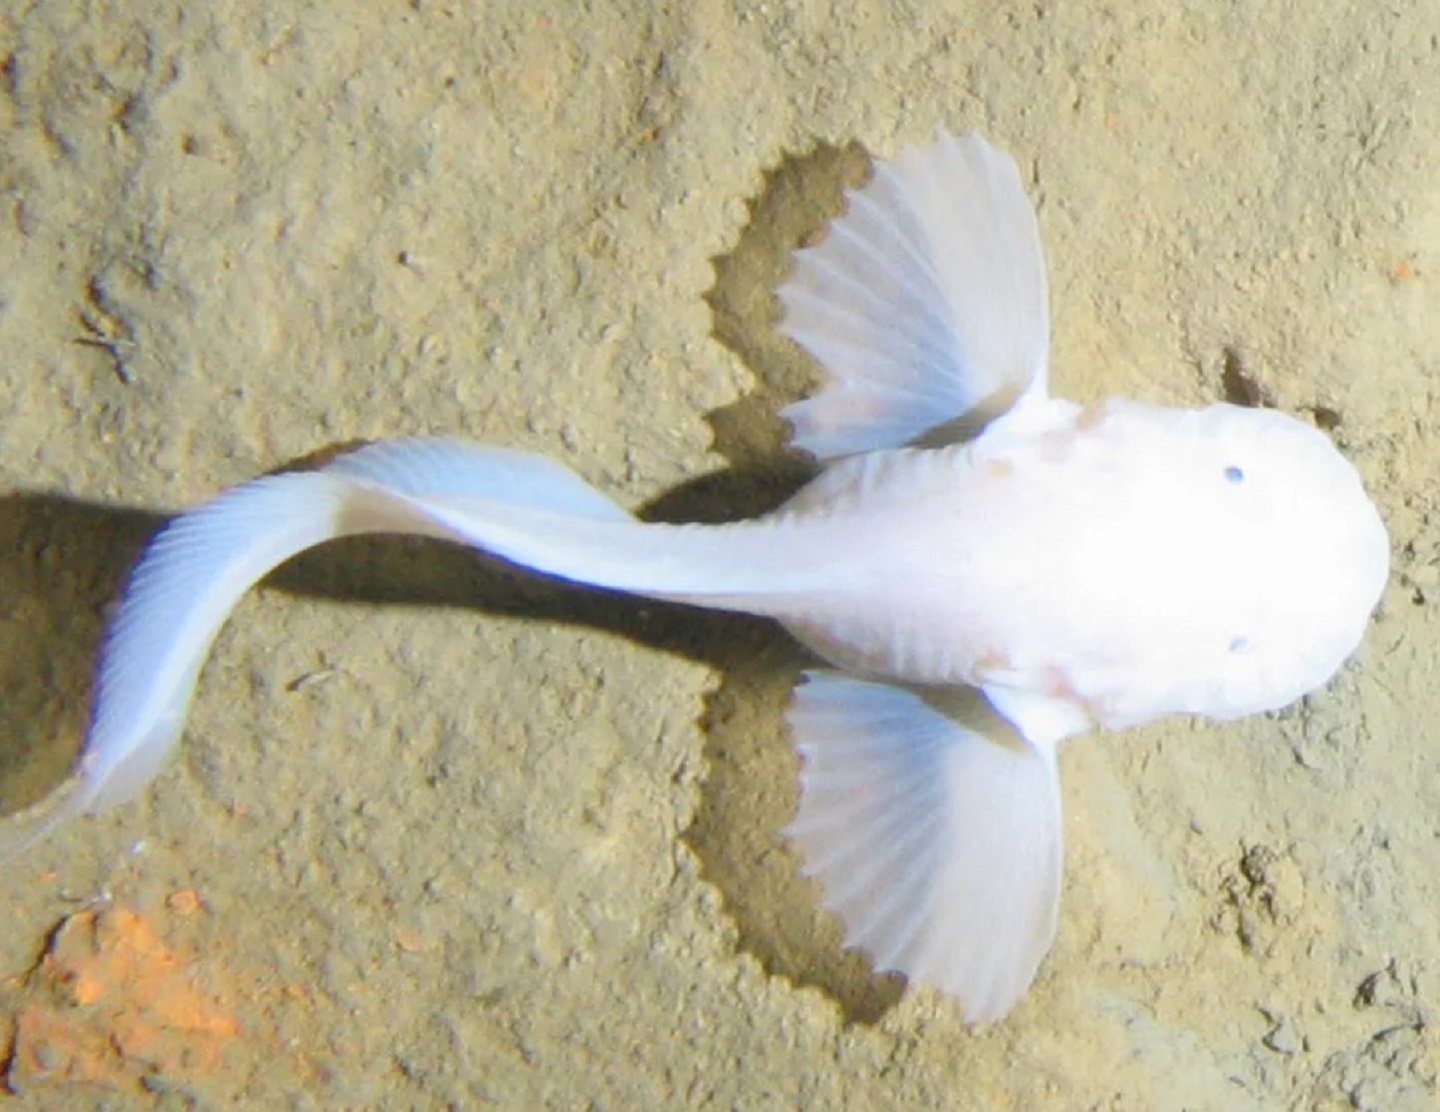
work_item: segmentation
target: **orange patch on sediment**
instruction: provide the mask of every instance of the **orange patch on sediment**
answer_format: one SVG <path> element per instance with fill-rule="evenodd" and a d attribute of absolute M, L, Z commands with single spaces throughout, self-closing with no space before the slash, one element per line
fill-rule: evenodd
<path fill-rule="evenodd" d="M 193 915 L 202 910 L 202 904 L 198 893 L 193 889 L 181 889 L 171 894 L 166 901 L 167 908 L 177 914 L 187 916 Z"/>
<path fill-rule="evenodd" d="M 147 919 L 129 909 L 78 912 L 64 920 L 51 936 L 45 953 L 26 979 L 27 1002 L 14 1018 L 12 1040 L 4 1081 L 10 1091 L 23 1094 L 50 1085 L 94 1085 L 113 1090 L 138 1090 L 157 1077 L 175 1084 L 197 1080 L 217 1067 L 222 1051 L 241 1029 L 209 987 L 195 958 L 171 948 Z M 200 909 L 198 896 L 179 892 L 172 897 L 172 910 L 191 915 Z"/>
<path fill-rule="evenodd" d="M 1390 262 L 1384 268 L 1386 276 L 1392 285 L 1400 285 L 1412 281 L 1420 275 L 1413 258 L 1401 258 Z"/>

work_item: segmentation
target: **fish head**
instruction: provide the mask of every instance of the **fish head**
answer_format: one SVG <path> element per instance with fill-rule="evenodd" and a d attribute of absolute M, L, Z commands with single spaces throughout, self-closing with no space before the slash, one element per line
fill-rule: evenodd
<path fill-rule="evenodd" d="M 1142 600 L 1132 614 L 1140 622 L 1148 608 L 1154 623 L 1140 677 L 1130 684 L 1134 706 L 1114 706 L 1107 726 L 1153 718 L 1155 709 L 1227 719 L 1280 708 L 1327 682 L 1359 644 L 1389 575 L 1389 545 L 1385 527 L 1356 470 L 1324 432 L 1281 411 L 1221 404 L 1184 414 L 1165 430 L 1165 447 L 1148 463 L 1151 518 L 1140 526 L 1154 539 L 1146 554 L 1154 565 L 1133 578 Z"/>

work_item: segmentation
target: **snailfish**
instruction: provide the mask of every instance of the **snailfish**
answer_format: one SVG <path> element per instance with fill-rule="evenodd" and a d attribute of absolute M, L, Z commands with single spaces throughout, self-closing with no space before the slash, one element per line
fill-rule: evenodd
<path fill-rule="evenodd" d="M 977 136 L 941 136 L 880 163 L 818 245 L 797 252 L 794 275 L 779 291 L 785 333 L 818 361 L 826 377 L 817 395 L 787 408 L 795 445 L 824 464 L 819 476 L 773 514 L 725 525 L 644 524 L 561 465 L 531 454 L 436 437 L 376 442 L 315 470 L 259 477 L 173 519 L 153 537 L 130 573 L 101 645 L 87 735 L 70 779 L 46 801 L 0 826 L 0 853 L 13 852 L 64 819 L 129 799 L 151 779 L 180 734 L 205 656 L 236 601 L 275 565 L 312 546 L 350 534 L 399 533 L 445 538 L 563 581 L 774 619 L 831 666 L 801 676 L 786 717 L 801 759 L 799 809 L 787 831 L 853 945 L 887 969 L 953 994 L 969 1023 L 1001 1018 L 1026 991 L 1053 939 L 1063 863 L 1056 746 L 1091 728 L 1120 729 L 1175 714 L 1225 719 L 1278 709 L 1326 682 L 1359 644 L 1389 573 L 1387 532 L 1354 469 L 1321 430 L 1276 410 L 1220 404 L 1186 410 L 1117 399 L 1082 407 L 1047 392 L 1048 294 L 1036 221 L 1014 161 Z"/>

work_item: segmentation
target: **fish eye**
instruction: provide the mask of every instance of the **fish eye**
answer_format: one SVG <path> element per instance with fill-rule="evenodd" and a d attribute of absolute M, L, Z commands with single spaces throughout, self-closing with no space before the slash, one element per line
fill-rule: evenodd
<path fill-rule="evenodd" d="M 1234 485 L 1243 482 L 1245 475 L 1244 471 L 1238 466 L 1232 465 L 1226 467 L 1223 473 L 1226 480 Z"/>

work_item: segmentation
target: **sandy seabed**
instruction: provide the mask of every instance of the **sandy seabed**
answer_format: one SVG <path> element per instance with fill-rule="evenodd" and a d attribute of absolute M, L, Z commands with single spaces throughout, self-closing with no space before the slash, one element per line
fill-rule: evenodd
<path fill-rule="evenodd" d="M 771 626 L 560 589 L 431 544 L 348 541 L 298 559 L 245 600 L 215 648 L 179 756 L 140 802 L 63 830 L 0 875 L 0 1058 L 16 1107 L 254 1107 L 1430 1109 L 1440 1100 L 1430 1009 L 1440 1004 L 1440 768 L 1436 767 L 1440 325 L 1440 5 L 859 3 L 537 5 L 529 3 L 54 3 L 0 7 L 0 577 L 0 807 L 18 808 L 58 782 L 77 748 L 101 607 L 159 516 L 243 479 L 358 440 L 446 432 L 556 455 L 620 501 L 666 519 L 738 517 L 774 503 L 804 477 L 772 412 L 813 385 L 813 370 L 774 334 L 773 292 L 796 245 L 817 234 L 867 160 L 947 129 L 979 128 L 1021 161 L 1049 253 L 1056 391 L 1194 406 L 1238 393 L 1320 421 L 1360 469 L 1393 535 L 1395 574 L 1363 650 L 1327 690 L 1280 714 L 1227 725 L 1177 721 L 1077 742 L 1062 753 L 1068 875 L 1057 942 L 1030 994 L 1003 1024 L 969 1031 L 943 997 L 875 975 L 840 939 L 778 834 L 794 808 L 794 761 L 779 715 L 802 655 Z"/>

